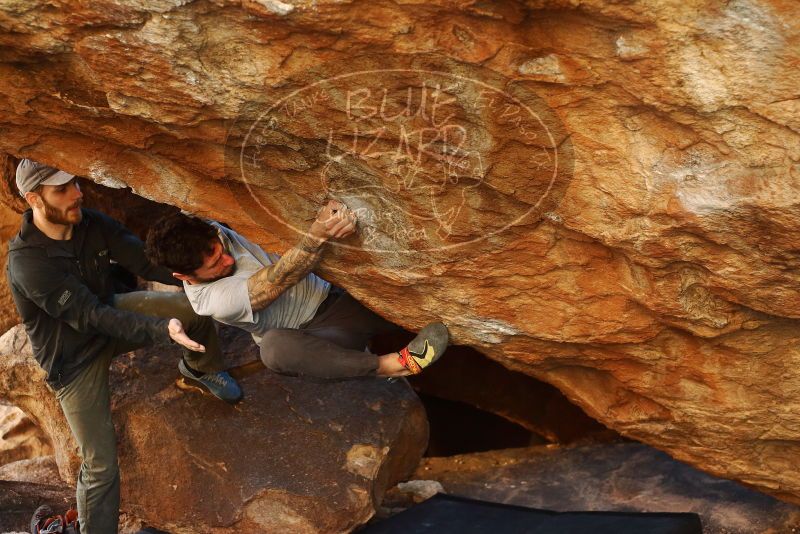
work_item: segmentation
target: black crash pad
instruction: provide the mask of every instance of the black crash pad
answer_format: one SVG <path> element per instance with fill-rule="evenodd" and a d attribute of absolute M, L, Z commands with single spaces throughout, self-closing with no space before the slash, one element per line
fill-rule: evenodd
<path fill-rule="evenodd" d="M 638 513 L 616 512 L 556 512 L 475 500 L 442 494 L 438 494 L 422 503 L 392 517 L 362 529 L 358 534 L 479 534 L 644 534 L 703 534 L 699 515 L 691 513 Z"/>

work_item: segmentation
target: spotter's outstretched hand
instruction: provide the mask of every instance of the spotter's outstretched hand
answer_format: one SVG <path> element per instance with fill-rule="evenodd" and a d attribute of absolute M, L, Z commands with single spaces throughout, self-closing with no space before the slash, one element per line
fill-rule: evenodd
<path fill-rule="evenodd" d="M 189 338 L 184 329 L 181 321 L 176 318 L 172 318 L 169 322 L 168 327 L 169 334 L 172 340 L 191 351 L 198 352 L 205 352 L 205 347 L 201 344 Z"/>

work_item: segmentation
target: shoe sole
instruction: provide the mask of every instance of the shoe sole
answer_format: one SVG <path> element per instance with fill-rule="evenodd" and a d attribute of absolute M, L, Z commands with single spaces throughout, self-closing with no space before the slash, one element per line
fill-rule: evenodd
<path fill-rule="evenodd" d="M 411 342 L 407 345 L 408 357 L 412 357 L 419 370 L 415 373 L 409 368 L 414 374 L 418 374 L 438 360 L 446 350 L 449 344 L 449 331 L 444 323 L 436 322 L 425 326 Z"/>
<path fill-rule="evenodd" d="M 214 397 L 229 404 L 234 405 L 239 403 L 243 398 L 243 392 L 239 397 L 234 400 L 225 399 L 214 394 L 209 387 L 204 384 L 198 379 L 190 374 L 184 372 L 183 366 L 179 364 L 179 371 L 182 376 L 185 380 L 191 380 L 191 384 L 196 385 L 200 387 Z"/>

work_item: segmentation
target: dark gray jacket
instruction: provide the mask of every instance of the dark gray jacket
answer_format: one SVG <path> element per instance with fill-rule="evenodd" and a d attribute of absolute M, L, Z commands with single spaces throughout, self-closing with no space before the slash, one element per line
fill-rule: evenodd
<path fill-rule="evenodd" d="M 179 284 L 167 269 L 153 266 L 145 257 L 142 242 L 121 224 L 98 211 L 83 208 L 83 219 L 73 230 L 74 256 L 57 242 L 47 237 L 32 223 L 32 210 L 25 211 L 20 232 L 9 244 L 7 275 L 13 297 L 32 344 L 34 355 L 47 374 L 47 382 L 57 389 L 66 385 L 116 338 L 143 344 L 169 343 L 167 320 L 116 309 L 112 306 L 114 285 L 110 264 L 111 259 L 143 278 L 173 285 Z"/>

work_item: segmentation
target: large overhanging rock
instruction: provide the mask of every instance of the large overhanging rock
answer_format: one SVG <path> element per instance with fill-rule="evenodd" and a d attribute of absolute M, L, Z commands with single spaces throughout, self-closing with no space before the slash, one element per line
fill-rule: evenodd
<path fill-rule="evenodd" d="M 178 2 L 147 0 L 140 2 L 0 3 L 0 150 L 18 157 L 32 157 L 106 184 L 132 186 L 138 194 L 228 222 L 251 238 L 281 248 L 297 240 L 324 196 L 339 197 L 361 211 L 361 234 L 330 251 L 322 272 L 391 319 L 413 329 L 436 317 L 447 320 L 458 343 L 471 345 L 504 364 L 554 384 L 604 424 L 706 470 L 800 503 L 800 480 L 794 467 L 800 450 L 798 285 L 800 120 L 797 65 L 800 60 L 800 5 L 791 1 L 753 0 L 676 2 L 584 0 L 400 3 L 254 0 Z"/>
<path fill-rule="evenodd" d="M 250 361 L 258 356 L 249 336 L 241 331 L 238 335 L 226 335 L 229 362 L 235 365 L 246 397 L 237 407 L 230 406 L 192 387 L 177 388 L 174 384 L 180 352 L 175 348 L 157 347 L 118 357 L 112 365 L 111 377 L 113 414 L 118 433 L 122 487 L 122 509 L 149 524 L 176 533 L 212 532 L 221 534 L 245 532 L 345 532 L 365 523 L 373 514 L 387 489 L 412 472 L 427 446 L 428 426 L 423 406 L 405 381 L 393 383 L 378 379 L 318 383 L 304 379 L 279 376 Z M 53 443 L 59 470 L 65 480 L 74 481 L 78 464 L 74 442 L 56 400 L 43 381 L 21 324 L 0 337 L 0 397 L 11 401 L 39 421 Z"/>

